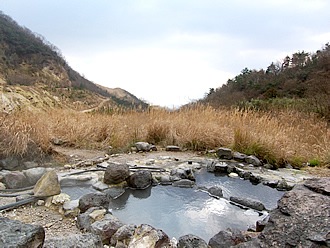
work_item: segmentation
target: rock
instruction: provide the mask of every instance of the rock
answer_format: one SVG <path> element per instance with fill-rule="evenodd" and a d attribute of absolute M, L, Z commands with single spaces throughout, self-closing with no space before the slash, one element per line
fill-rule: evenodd
<path fill-rule="evenodd" d="M 51 196 L 56 195 L 61 193 L 60 183 L 59 182 L 58 177 L 55 171 L 53 170 L 46 172 L 38 181 L 35 186 L 33 190 L 35 196 L 42 197 Z"/>
<path fill-rule="evenodd" d="M 6 189 L 6 187 L 1 181 L 0 183 L 0 190 L 2 190 Z"/>
<path fill-rule="evenodd" d="M 208 248 L 208 246 L 206 242 L 204 240 L 197 236 L 195 235 L 189 234 L 187 235 L 181 236 L 178 241 L 178 243 L 177 248 Z"/>
<path fill-rule="evenodd" d="M 293 185 L 289 185 L 285 179 L 283 179 L 279 181 L 276 187 L 277 190 L 282 191 L 287 191 L 292 189 L 293 187 Z"/>
<path fill-rule="evenodd" d="M 207 171 L 213 173 L 215 169 L 215 166 L 216 162 L 212 160 L 213 161 L 208 161 L 207 164 Z"/>
<path fill-rule="evenodd" d="M 256 185 L 260 183 L 261 183 L 262 179 L 260 176 L 256 175 L 255 175 L 251 173 L 249 177 L 249 180 L 252 184 Z"/>
<path fill-rule="evenodd" d="M 110 187 L 106 184 L 100 181 L 98 181 L 92 185 L 93 188 L 99 191 L 103 191 L 109 188 Z"/>
<path fill-rule="evenodd" d="M 169 238 L 163 231 L 146 224 L 142 224 L 137 227 L 131 240 L 128 245 L 128 247 L 155 248 L 153 247 L 161 248 L 172 247 L 171 242 Z"/>
<path fill-rule="evenodd" d="M 11 220 L 7 218 L 0 217 L 0 247 L 14 247 L 35 248 L 39 248 L 43 247 L 45 236 L 45 231 L 41 226 L 26 224 L 15 220 Z"/>
<path fill-rule="evenodd" d="M 265 164 L 263 167 L 266 169 L 273 170 L 277 168 L 270 164 Z"/>
<path fill-rule="evenodd" d="M 217 186 L 214 186 L 210 188 L 209 187 L 208 191 L 210 194 L 211 195 L 217 198 L 219 198 L 223 197 L 223 193 L 221 188 Z"/>
<path fill-rule="evenodd" d="M 91 230 L 91 225 L 94 221 L 94 219 L 89 215 L 92 213 L 97 210 L 101 210 L 105 208 L 101 207 L 91 207 L 85 212 L 78 215 L 77 220 L 77 227 L 81 230 L 87 231 L 90 232 Z"/>
<path fill-rule="evenodd" d="M 102 240 L 103 243 L 109 243 L 111 238 L 114 234 L 120 227 L 124 225 L 119 219 L 110 214 L 107 214 L 104 219 L 96 221 L 92 224 L 91 225 L 91 232 L 100 236 Z"/>
<path fill-rule="evenodd" d="M 236 172 L 236 168 L 235 165 L 231 164 L 228 164 L 227 167 L 227 174 L 234 173 Z"/>
<path fill-rule="evenodd" d="M 246 174 L 247 175 L 249 176 L 252 174 L 249 172 L 247 172 L 240 168 L 236 167 L 235 166 L 235 171 L 240 177 L 245 179 Z"/>
<path fill-rule="evenodd" d="M 94 221 L 103 219 L 107 211 L 106 209 L 97 209 L 95 210 L 89 214 L 89 218 L 90 216 Z"/>
<path fill-rule="evenodd" d="M 65 202 L 69 202 L 70 200 L 70 196 L 65 193 L 61 193 L 52 197 L 52 204 L 57 205 L 63 205 Z"/>
<path fill-rule="evenodd" d="M 214 167 L 214 172 L 223 173 L 227 173 L 228 165 L 227 163 L 221 162 L 220 163 L 216 163 Z"/>
<path fill-rule="evenodd" d="M 260 160 L 256 157 L 253 155 L 249 155 L 251 156 L 247 156 L 245 160 L 247 162 L 245 163 L 251 164 L 255 166 L 261 166 L 262 164 Z"/>
<path fill-rule="evenodd" d="M 245 160 L 247 156 L 247 155 L 237 152 L 234 152 L 233 155 L 233 159 L 236 161 L 241 162 L 245 162 Z"/>
<path fill-rule="evenodd" d="M 111 187 L 103 192 L 106 194 L 108 198 L 115 199 L 119 197 L 123 194 L 125 193 L 125 189 L 121 187 Z"/>
<path fill-rule="evenodd" d="M 55 137 L 51 139 L 51 143 L 54 145 L 60 146 L 64 144 L 65 143 L 62 139 Z"/>
<path fill-rule="evenodd" d="M 22 163 L 24 164 L 23 165 L 24 169 L 29 169 L 38 167 L 40 165 L 36 162 L 32 161 L 26 161 Z"/>
<path fill-rule="evenodd" d="M 128 225 L 124 225 L 119 228 L 114 234 L 111 239 L 110 245 L 117 247 L 119 246 L 122 247 L 127 247 L 133 236 L 136 228 L 136 226 L 132 224 Z"/>
<path fill-rule="evenodd" d="M 161 175 L 159 179 L 159 183 L 162 185 L 168 185 L 172 184 L 172 183 L 171 179 L 169 175 Z"/>
<path fill-rule="evenodd" d="M 152 146 L 152 145 L 147 142 L 136 142 L 135 145 L 137 152 L 149 152 L 151 150 Z"/>
<path fill-rule="evenodd" d="M 170 174 L 173 181 L 183 179 L 188 179 L 194 181 L 195 181 L 195 176 L 191 168 L 180 168 L 176 169 L 172 169 Z"/>
<path fill-rule="evenodd" d="M 245 171 L 241 174 L 241 177 L 245 180 L 250 180 L 250 177 L 254 175 L 250 172 L 246 172 L 248 171 L 245 172 Z"/>
<path fill-rule="evenodd" d="M 233 202 L 259 211 L 265 210 L 265 206 L 259 201 L 247 198 L 237 197 L 231 196 L 229 200 Z"/>
<path fill-rule="evenodd" d="M 74 200 L 70 201 L 64 202 L 63 206 L 64 216 L 67 217 L 73 218 L 77 217 L 80 211 L 78 207 L 79 205 L 79 200 Z"/>
<path fill-rule="evenodd" d="M 152 185 L 152 175 L 150 171 L 138 170 L 140 171 L 137 171 L 131 175 L 130 176 L 127 180 L 129 187 L 131 187 L 137 189 L 144 189 Z"/>
<path fill-rule="evenodd" d="M 241 231 L 234 229 L 229 229 L 221 231 L 210 239 L 208 245 L 212 248 L 219 248 L 224 247 L 222 248 L 230 247 L 234 246 L 246 241 L 246 239 L 242 233 L 241 232 Z"/>
<path fill-rule="evenodd" d="M 18 158 L 16 157 L 6 157 L 8 158 L 1 159 L 0 162 L 0 170 L 9 170 L 13 171 L 14 170 L 18 170 L 22 167 L 20 162 Z"/>
<path fill-rule="evenodd" d="M 126 180 L 129 176 L 130 175 L 129 170 L 129 165 L 125 164 L 116 164 L 112 163 L 107 167 L 105 172 L 104 175 L 104 180 L 103 178 L 104 183 L 109 184 L 117 184 L 122 182 Z"/>
<path fill-rule="evenodd" d="M 330 226 L 329 222 L 330 204 L 330 198 L 327 194 L 317 193 L 330 186 L 330 178 L 318 178 L 316 179 L 310 179 L 305 181 L 304 184 L 313 185 L 313 191 L 303 185 L 296 185 L 292 190 L 285 193 L 278 203 L 278 208 L 271 211 L 269 220 L 265 228 L 258 237 L 258 245 L 262 247 L 326 247 L 330 245 Z"/>
<path fill-rule="evenodd" d="M 105 193 L 90 193 L 83 196 L 79 199 L 79 208 L 82 213 L 86 211 L 88 209 L 92 207 L 97 207 L 101 206 L 107 208 L 110 202 L 110 200 Z"/>
<path fill-rule="evenodd" d="M 329 178 L 312 178 L 314 179 L 309 179 L 304 182 L 304 186 L 313 191 L 324 195 L 330 195 L 330 189 Z"/>
<path fill-rule="evenodd" d="M 178 152 L 181 151 L 181 148 L 177 146 L 171 145 L 167 146 L 165 148 L 166 151 Z"/>
<path fill-rule="evenodd" d="M 227 159 L 229 160 L 233 158 L 232 152 L 231 149 L 227 148 L 224 148 L 222 147 L 217 149 L 217 154 L 218 158 L 223 159 Z"/>
<path fill-rule="evenodd" d="M 96 180 L 97 182 L 97 174 L 93 173 L 89 173 L 91 174 L 79 175 L 70 175 L 62 177 L 59 178 L 60 184 L 63 187 L 77 186 L 84 185 L 82 186 L 88 185 L 92 185 Z"/>
<path fill-rule="evenodd" d="M 42 176 L 42 175 L 46 173 L 47 169 L 42 167 L 35 167 L 37 168 L 33 168 L 21 171 L 23 172 L 23 173 L 26 177 L 30 185 L 35 185 L 37 182 Z"/>
<path fill-rule="evenodd" d="M 269 218 L 269 216 L 266 217 L 262 220 L 258 220 L 256 223 L 256 232 L 260 232 L 263 231 L 263 230 L 268 222 Z"/>
<path fill-rule="evenodd" d="M 264 185 L 268 186 L 272 188 L 276 188 L 279 182 L 278 180 L 269 180 L 271 181 L 266 181 L 265 180 Z"/>
<path fill-rule="evenodd" d="M 228 177 L 235 178 L 239 177 L 240 176 L 236 173 L 232 172 L 228 174 Z"/>
<path fill-rule="evenodd" d="M 2 181 L 8 190 L 9 189 L 15 189 L 27 187 L 32 185 L 28 182 L 28 181 L 26 177 L 23 172 L 17 171 L 1 171 L 1 173 L 3 177 Z"/>
<path fill-rule="evenodd" d="M 47 238 L 44 244 L 43 248 L 60 248 L 58 247 L 65 248 L 77 247 L 82 248 L 103 248 L 103 246 L 101 238 L 97 235 L 90 233 L 87 233 L 83 234 L 71 234 L 66 236 L 58 237 L 53 237 Z"/>
<path fill-rule="evenodd" d="M 195 185 L 194 181 L 193 181 L 186 179 L 182 179 L 177 181 L 176 181 L 172 183 L 172 186 L 176 187 L 187 188 L 191 188 Z"/>

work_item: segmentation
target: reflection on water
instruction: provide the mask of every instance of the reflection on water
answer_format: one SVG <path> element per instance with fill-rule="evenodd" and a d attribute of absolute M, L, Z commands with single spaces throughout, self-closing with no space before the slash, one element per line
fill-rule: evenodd
<path fill-rule="evenodd" d="M 255 185 L 251 184 L 249 180 L 245 180 L 238 178 L 232 178 L 225 176 L 215 175 L 211 173 L 207 173 L 206 171 L 202 171 L 196 175 L 196 180 L 199 186 L 203 185 L 207 187 L 216 186 L 214 185 L 222 187 L 223 193 L 225 198 L 229 198 L 231 196 L 238 196 L 246 198 L 249 198 L 261 201 L 267 209 L 273 209 L 277 207 L 277 201 L 281 198 L 284 193 L 283 191 L 277 191 L 277 190 L 261 184 Z"/>
<path fill-rule="evenodd" d="M 179 237 L 186 234 L 194 234 L 208 241 L 213 236 L 221 230 L 231 227 L 237 228 L 242 230 L 246 230 L 248 226 L 253 224 L 261 218 L 258 213 L 250 210 L 243 210 L 231 204 L 226 199 L 219 199 L 211 198 L 208 194 L 188 188 L 177 188 L 170 186 L 158 186 L 149 189 L 152 191 L 150 197 L 142 199 L 136 197 L 131 193 L 136 193 L 132 190 L 129 190 L 122 196 L 112 202 L 109 207 L 112 209 L 113 214 L 127 224 L 141 224 L 146 223 L 163 230 L 171 237 Z"/>
<path fill-rule="evenodd" d="M 251 225 L 255 224 L 257 220 L 262 219 L 265 215 L 259 216 L 259 214 L 251 209 L 245 210 L 231 204 L 225 199 L 217 199 L 210 197 L 207 193 L 189 188 L 180 188 L 169 186 L 158 186 L 156 187 L 151 187 L 145 190 L 132 190 L 128 189 L 125 193 L 115 200 L 111 200 L 109 207 L 114 215 L 127 224 L 150 224 L 156 228 L 161 229 L 171 237 L 178 237 L 188 234 L 194 234 L 202 238 L 207 241 L 221 230 L 224 230 L 229 227 L 245 230 Z M 224 197 L 228 199 L 231 196 L 239 196 L 251 198 L 263 202 L 267 209 L 271 209 L 277 207 L 277 202 L 284 193 L 262 185 L 252 185 L 249 181 L 245 181 L 237 178 L 230 178 L 226 176 L 216 176 L 213 174 L 202 171 L 196 177 L 196 182 L 198 186 L 219 186 L 223 189 Z M 83 195 L 92 192 L 97 192 L 91 187 L 67 187 L 62 189 L 62 191 L 69 194 L 73 200 L 79 198 Z"/>
<path fill-rule="evenodd" d="M 224 230 L 229 227 L 243 230 L 247 230 L 248 226 L 255 224 L 257 220 L 264 218 L 265 214 L 261 216 L 251 209 L 245 210 L 231 204 L 225 199 L 217 199 L 210 197 L 207 193 L 188 188 L 180 188 L 169 186 L 158 186 L 156 187 L 151 187 L 144 191 L 136 190 L 127 190 L 124 195 L 111 202 L 109 207 L 114 215 L 127 224 L 149 224 L 157 228 L 161 229 L 171 237 L 178 237 L 188 234 L 194 234 L 202 238 L 207 241 L 221 230 Z M 226 198 L 230 196 L 239 196 L 257 199 L 263 202 L 267 208 L 275 208 L 277 201 L 283 194 L 283 193 L 262 185 L 252 185 L 249 181 L 245 181 L 237 178 L 221 177 L 217 177 L 210 173 L 202 172 L 196 176 L 196 181 L 198 185 L 203 185 L 208 187 L 216 185 L 220 186 L 223 190 Z"/>

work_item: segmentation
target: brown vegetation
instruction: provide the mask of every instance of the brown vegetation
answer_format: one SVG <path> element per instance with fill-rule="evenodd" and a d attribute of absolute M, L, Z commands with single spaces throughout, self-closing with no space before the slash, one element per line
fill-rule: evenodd
<path fill-rule="evenodd" d="M 50 140 L 55 137 L 64 140 L 66 145 L 79 148 L 106 149 L 111 146 L 118 151 L 126 151 L 137 141 L 148 141 L 160 146 L 175 145 L 191 150 L 200 151 L 217 148 L 221 146 L 230 147 L 237 151 L 256 155 L 266 161 L 280 165 L 287 162 L 298 166 L 305 162 L 311 161 L 317 165 L 330 165 L 330 132 L 326 122 L 313 116 L 292 111 L 270 112 L 262 113 L 254 111 L 226 110 L 215 109 L 210 107 L 197 106 L 176 111 L 169 111 L 160 109 L 143 112 L 130 111 L 110 114 L 92 113 L 84 113 L 67 110 L 56 110 L 40 112 L 18 112 L 8 115 L 1 116 L 0 135 L 1 140 L 0 151 L 2 156 L 17 155 L 24 156 L 28 153 L 50 152 L 51 145 Z"/>

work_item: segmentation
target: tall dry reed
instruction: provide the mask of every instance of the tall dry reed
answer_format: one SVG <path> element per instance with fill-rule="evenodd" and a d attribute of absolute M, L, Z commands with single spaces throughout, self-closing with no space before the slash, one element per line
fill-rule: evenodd
<path fill-rule="evenodd" d="M 62 139 L 67 145 L 79 148 L 100 149 L 106 149 L 110 146 L 120 151 L 125 151 L 137 141 L 147 141 L 161 146 L 176 145 L 193 150 L 203 150 L 212 149 L 222 146 L 230 147 L 237 151 L 254 154 L 270 162 L 280 164 L 285 162 L 298 163 L 316 159 L 323 164 L 330 164 L 330 132 L 326 122 L 311 116 L 295 112 L 260 113 L 252 111 L 226 110 L 214 109 L 210 107 L 197 106 L 197 107 L 172 111 L 161 109 L 151 109 L 145 112 L 121 112 L 109 114 L 93 113 L 84 113 L 67 110 L 54 110 L 42 112 L 18 112 L 10 115 L 0 116 L 2 123 L 0 127 L 0 154 L 5 155 L 24 155 L 34 149 L 38 149 L 47 152 L 50 147 L 50 140 L 54 137 Z"/>

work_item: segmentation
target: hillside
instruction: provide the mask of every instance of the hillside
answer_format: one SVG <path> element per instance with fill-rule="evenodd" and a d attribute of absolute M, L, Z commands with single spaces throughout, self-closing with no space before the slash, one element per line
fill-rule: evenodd
<path fill-rule="evenodd" d="M 300 111 L 314 112 L 327 119 L 330 120 L 330 45 L 329 43 L 315 53 L 297 52 L 290 56 L 286 56 L 281 62 L 271 63 L 266 70 L 251 70 L 247 68 L 243 69 L 239 75 L 232 79 L 229 79 L 226 84 L 216 89 L 210 89 L 209 93 L 200 102 L 212 105 L 216 107 L 225 106 L 237 106 L 265 110 L 277 108 L 293 108 Z"/>
<path fill-rule="evenodd" d="M 22 108 L 26 106 L 42 108 L 55 107 L 69 108 L 81 110 L 88 109 L 99 106 L 99 104 L 107 102 L 107 109 L 116 107 L 135 108 L 139 106 L 145 109 L 148 105 L 128 92 L 121 90 L 124 94 L 117 94 L 118 89 L 109 89 L 98 85 L 88 80 L 72 69 L 61 54 L 60 50 L 43 38 L 43 37 L 32 32 L 28 29 L 20 26 L 8 16 L 0 12 L 0 91 L 1 95 L 0 102 L 0 106 L 3 110 L 8 111 L 17 108 Z"/>

